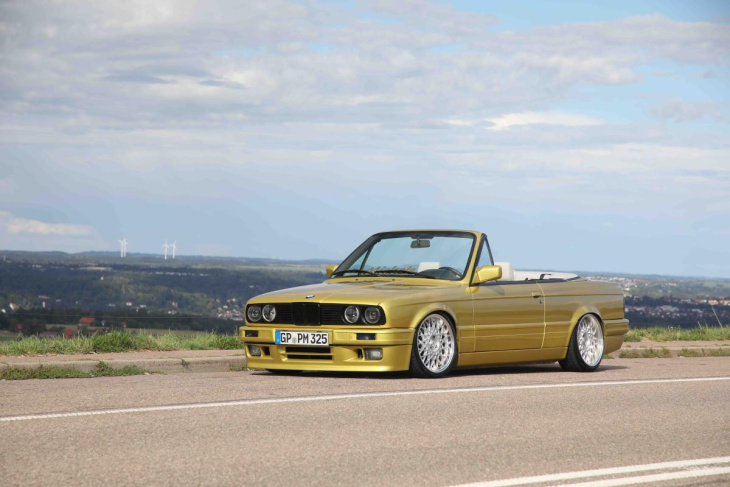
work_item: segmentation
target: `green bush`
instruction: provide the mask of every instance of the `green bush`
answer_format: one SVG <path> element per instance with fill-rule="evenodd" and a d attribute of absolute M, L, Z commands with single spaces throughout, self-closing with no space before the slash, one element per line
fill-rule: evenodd
<path fill-rule="evenodd" d="M 151 373 L 139 367 L 131 365 L 116 369 L 101 361 L 97 365 L 91 372 L 89 372 L 57 366 L 46 366 L 42 365 L 35 368 L 24 368 L 10 367 L 0 371 L 0 380 L 52 379 L 73 378 L 85 378 L 138 375 L 150 374 Z"/>
<path fill-rule="evenodd" d="M 121 352 L 140 349 L 134 335 L 124 332 L 114 331 L 110 333 L 101 335 L 95 335 L 91 337 L 91 347 L 93 351 L 100 353 Z"/>
<path fill-rule="evenodd" d="M 94 335 L 89 337 L 75 337 L 70 339 L 58 338 L 39 338 L 35 336 L 23 338 L 19 340 L 0 342 L 0 355 L 14 355 L 66 354 L 101 353 L 112 353 L 143 350 L 165 351 L 186 350 L 242 349 L 243 345 L 237 336 L 223 335 L 213 333 L 186 335 L 171 333 L 157 335 L 124 331 L 114 331 L 107 334 Z"/>
<path fill-rule="evenodd" d="M 656 326 L 648 328 L 639 328 L 631 329 L 624 339 L 628 342 L 638 342 L 644 339 L 651 341 L 663 342 L 670 341 L 713 341 L 730 340 L 730 327 L 721 328 L 719 327 L 700 327 L 687 329 L 676 327 L 662 327 Z"/>

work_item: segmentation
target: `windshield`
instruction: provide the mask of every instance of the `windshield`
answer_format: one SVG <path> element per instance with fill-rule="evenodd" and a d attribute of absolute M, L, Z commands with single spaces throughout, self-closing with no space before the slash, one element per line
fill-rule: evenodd
<path fill-rule="evenodd" d="M 365 275 L 411 277 L 453 280 L 462 279 L 467 267 L 475 238 L 472 234 L 451 232 L 407 233 L 380 234 L 372 237 L 341 264 L 331 277 L 355 277 Z"/>

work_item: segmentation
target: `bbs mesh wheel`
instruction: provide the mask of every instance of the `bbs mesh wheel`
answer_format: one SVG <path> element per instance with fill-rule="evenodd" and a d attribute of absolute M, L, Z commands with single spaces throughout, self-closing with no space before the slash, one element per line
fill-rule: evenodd
<path fill-rule="evenodd" d="M 591 372 L 597 369 L 602 360 L 604 347 L 604 340 L 602 327 L 598 317 L 592 314 L 586 314 L 580 320 L 574 329 L 569 345 L 565 359 L 559 362 L 560 366 L 565 370 L 579 372 Z"/>
<path fill-rule="evenodd" d="M 450 320 L 443 315 L 437 313 L 433 313 L 424 318 L 415 331 L 411 357 L 410 371 L 414 376 L 435 378 L 445 376 L 456 363 L 457 353 L 456 335 L 454 327 Z"/>

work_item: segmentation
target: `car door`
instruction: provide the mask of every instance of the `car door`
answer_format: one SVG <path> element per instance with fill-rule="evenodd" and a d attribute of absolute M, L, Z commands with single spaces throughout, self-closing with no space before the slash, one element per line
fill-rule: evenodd
<path fill-rule="evenodd" d="M 543 295 L 540 286 L 533 281 L 514 281 L 511 268 L 504 264 L 502 280 L 482 283 L 471 287 L 473 303 L 473 316 L 475 340 L 475 352 L 506 350 L 537 349 L 542 347 L 545 330 L 545 312 Z M 475 270 L 484 265 L 495 265 L 486 235 L 483 234 L 481 246 L 476 258 Z"/>
<path fill-rule="evenodd" d="M 474 325 L 475 333 L 475 351 L 480 352 L 504 350 L 537 349 L 542 347 L 545 330 L 544 311 L 544 301 L 540 287 L 535 282 L 525 281 L 512 282 L 508 281 L 494 281 L 479 285 L 473 292 Z"/>

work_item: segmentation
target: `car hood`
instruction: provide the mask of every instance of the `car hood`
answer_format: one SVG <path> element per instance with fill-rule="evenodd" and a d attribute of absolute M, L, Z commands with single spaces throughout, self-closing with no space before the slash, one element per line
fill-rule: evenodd
<path fill-rule="evenodd" d="M 431 282 L 420 279 L 395 279 L 391 280 L 357 280 L 337 281 L 285 289 L 260 295 L 250 300 L 251 303 L 280 302 L 306 302 L 356 304 L 370 304 L 377 305 L 389 299 L 412 295 L 428 294 L 458 287 L 460 283 L 439 280 Z"/>

